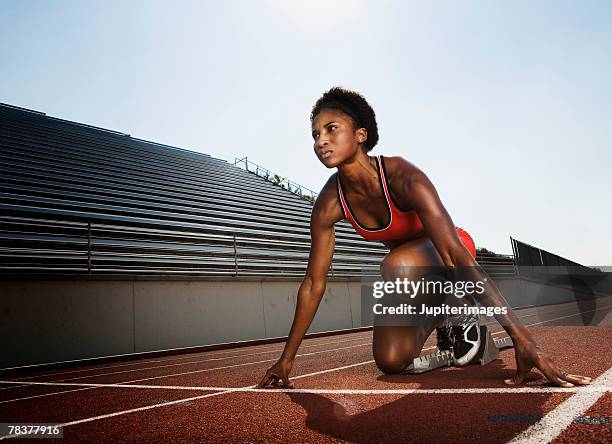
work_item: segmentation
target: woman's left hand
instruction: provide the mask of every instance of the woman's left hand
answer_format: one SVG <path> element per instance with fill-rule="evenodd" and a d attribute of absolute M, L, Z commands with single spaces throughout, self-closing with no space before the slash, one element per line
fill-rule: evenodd
<path fill-rule="evenodd" d="M 514 341 L 515 355 L 517 367 L 517 372 L 514 378 L 505 380 L 505 383 L 511 385 L 518 385 L 523 383 L 525 377 L 533 367 L 537 368 L 554 384 L 563 387 L 572 387 L 575 385 L 587 385 L 591 383 L 591 378 L 584 376 L 574 375 L 560 370 L 548 355 L 537 346 L 534 341 L 526 340 Z"/>

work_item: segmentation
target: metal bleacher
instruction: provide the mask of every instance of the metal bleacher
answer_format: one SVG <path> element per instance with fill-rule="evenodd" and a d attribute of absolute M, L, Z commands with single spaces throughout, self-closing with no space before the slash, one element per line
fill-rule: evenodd
<path fill-rule="evenodd" d="M 303 276 L 309 252 L 309 220 L 312 203 L 255 174 L 208 155 L 139 139 L 120 133 L 51 117 L 38 112 L 0 104 L 0 148 L 2 167 L 0 174 L 0 274 L 5 275 L 121 275 L 285 278 Z M 355 277 L 377 273 L 380 262 L 387 252 L 383 245 L 362 240 L 347 222 L 336 224 L 336 246 L 330 277 Z"/>
<path fill-rule="evenodd" d="M 256 175 L 208 155 L 132 138 L 128 135 L 50 117 L 40 113 L 0 104 L 0 149 L 3 164 L 0 180 L 0 272 L 4 274 L 128 274 L 285 277 L 303 275 L 309 251 L 309 219 L 312 203 Z M 336 225 L 336 248 L 330 276 L 359 276 L 365 271 L 377 271 L 379 263 L 386 253 L 385 247 L 359 239 L 347 222 Z"/>

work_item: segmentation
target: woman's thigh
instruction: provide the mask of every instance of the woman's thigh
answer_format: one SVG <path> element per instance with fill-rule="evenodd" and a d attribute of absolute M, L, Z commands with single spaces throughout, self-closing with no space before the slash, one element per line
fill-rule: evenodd
<path fill-rule="evenodd" d="M 442 318 L 423 315 L 416 326 L 413 321 L 408 325 L 377 325 L 377 320 L 374 321 L 373 342 L 373 353 L 375 361 L 382 371 L 389 374 L 401 372 L 413 359 L 419 355 L 424 343 L 436 326 L 440 325 Z M 445 265 L 429 237 L 407 242 L 389 252 L 381 265 L 381 273 L 384 280 L 407 279 L 417 280 L 426 276 L 428 267 L 437 267 Z M 416 298 L 432 297 L 429 295 L 423 295 Z M 417 305 L 424 301 L 414 300 Z"/>
<path fill-rule="evenodd" d="M 422 271 L 428 267 L 443 267 L 444 263 L 433 243 L 428 237 L 418 239 L 406 242 L 390 251 L 383 260 L 381 266 L 381 272 L 384 279 L 390 280 L 399 277 L 410 277 L 416 272 Z"/>

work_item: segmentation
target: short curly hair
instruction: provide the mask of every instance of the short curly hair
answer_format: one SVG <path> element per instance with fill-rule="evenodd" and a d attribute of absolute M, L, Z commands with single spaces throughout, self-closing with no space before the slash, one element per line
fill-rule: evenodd
<path fill-rule="evenodd" d="M 379 138 L 378 129 L 374 110 L 362 95 L 357 92 L 341 87 L 333 87 L 322 95 L 317 101 L 312 109 L 310 116 L 310 122 L 313 123 L 317 115 L 324 109 L 340 111 L 352 118 L 354 129 L 363 128 L 367 129 L 367 138 L 364 144 L 367 151 L 371 151 L 378 142 Z"/>

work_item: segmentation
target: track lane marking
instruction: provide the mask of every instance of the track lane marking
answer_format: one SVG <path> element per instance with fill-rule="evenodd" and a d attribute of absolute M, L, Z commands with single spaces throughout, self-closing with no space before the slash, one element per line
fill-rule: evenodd
<path fill-rule="evenodd" d="M 194 351 L 181 353 L 181 355 L 195 355 L 204 353 L 207 354 L 216 354 L 232 352 L 236 349 L 245 349 L 257 347 L 274 347 L 284 343 L 280 341 L 276 343 L 253 345 L 245 345 L 234 349 L 210 351 Z M 372 332 L 369 330 L 367 331 L 360 331 L 352 333 L 348 332 L 323 337 L 309 338 L 304 339 L 304 343 L 313 343 L 314 340 L 316 344 L 325 342 L 325 338 L 349 335 L 359 335 Z M 67 364 L 79 362 L 83 362 L 86 366 L 88 361 L 98 359 L 98 357 L 94 357 L 92 358 L 86 358 L 46 363 L 44 364 Z M 27 369 L 40 366 L 40 364 L 30 364 L 32 365 L 27 365 L 12 367 L 0 368 L 0 372 L 10 370 Z M 135 356 L 141 354 L 148 353 L 150 352 L 139 352 L 135 353 L 132 353 L 120 355 L 114 355 L 102 356 L 99 358 L 118 358 L 128 356 Z M 185 350 L 192 347 L 180 348 L 156 350 L 154 352 L 162 352 L 180 350 Z M 154 358 L 142 358 L 143 360 L 152 359 Z M 168 359 L 173 359 L 173 357 L 169 355 Z M 220 344 L 211 344 L 214 345 L 222 345 Z"/>
<path fill-rule="evenodd" d="M 157 408 L 192 401 L 220 395 L 230 392 L 217 392 L 219 393 L 214 393 L 176 400 L 153 405 L 145 406 L 128 410 L 111 413 L 69 422 L 58 424 L 57 425 L 64 427 L 85 423 L 108 418 L 141 411 L 144 411 Z M 7 435 L 0 436 L 0 441 L 9 438 L 13 439 L 14 438 Z"/>
<path fill-rule="evenodd" d="M 110 372 L 88 375 L 77 377 L 61 379 L 51 382 L 61 382 L 82 379 L 113 375 L 126 373 L 130 373 L 148 370 L 155 370 L 165 368 L 195 364 L 199 364 L 204 362 L 208 362 L 211 360 L 195 360 L 197 361 L 192 361 L 165 365 L 132 369 Z M 350 348 L 359 347 L 372 344 L 369 342 L 367 343 L 358 344 L 350 346 L 336 348 L 301 354 L 300 356 L 308 356 L 312 354 L 330 352 Z M 278 359 L 276 358 L 263 361 L 257 361 L 254 363 L 266 362 Z M 217 367 L 210 370 L 228 368 L 228 366 L 221 367 Z M 23 387 L 27 386 L 26 381 L 18 380 L 14 381 L 19 381 L 24 383 Z M 9 388 L 18 388 L 22 386 L 17 386 Z M 223 360 L 216 358 L 212 360 Z"/>
<path fill-rule="evenodd" d="M 476 394 L 519 393 L 560 393 L 583 392 L 604 393 L 612 390 L 612 378 L 607 382 L 599 384 L 595 383 L 587 386 L 565 388 L 561 387 L 547 387 L 535 386 L 531 387 L 469 388 L 456 388 L 424 389 L 420 388 L 402 389 L 343 389 L 281 388 L 264 388 L 258 389 L 253 386 L 241 387 L 197 386 L 176 386 L 128 384 L 60 383 L 31 382 L 30 385 L 71 386 L 105 388 L 116 388 L 178 390 L 203 391 L 245 392 L 266 393 L 303 393 L 326 394 L 351 394 L 374 395 L 403 394 L 438 394 L 471 393 Z M 312 376 L 308 374 L 300 377 Z"/>
<path fill-rule="evenodd" d="M 508 443 L 512 444 L 549 443 L 558 436 L 579 417 L 594 404 L 596 403 L 603 394 L 610 390 L 612 383 L 612 368 L 611 368 L 594 380 L 590 386 L 596 390 L 577 390 L 575 394 L 550 411 L 539 421 L 523 431 Z"/>
<path fill-rule="evenodd" d="M 14 381 L 25 381 L 29 379 L 38 378 L 51 377 L 66 374 L 82 373 L 83 372 L 110 369 L 144 364 L 168 362 L 181 359 L 184 360 L 192 357 L 182 357 L 184 358 L 161 360 L 148 360 L 145 362 L 122 364 L 117 365 L 61 372 L 42 375 L 36 375 L 27 377 L 13 378 Z M 193 361 L 181 362 L 169 365 L 182 365 L 229 359 L 240 357 L 244 357 L 270 353 L 280 352 L 281 348 L 273 350 L 256 352 L 257 353 L 240 353 L 224 357 L 209 358 Z M 308 348 L 319 347 L 329 345 L 335 345 L 341 343 L 363 340 L 363 338 L 353 338 L 326 344 L 305 344 L 302 348 Z M 125 372 L 132 371 L 147 370 L 157 368 L 163 368 L 168 366 L 156 366 L 158 367 L 139 368 L 127 370 Z M 83 377 L 98 376 L 109 374 L 116 374 L 114 373 L 102 373 L 104 374 L 89 375 Z M 68 379 L 61 379 L 60 381 L 70 380 Z M 0 388 L 0 390 L 4 390 L 8 388 Z M 10 387 L 14 388 L 18 387 Z"/>
<path fill-rule="evenodd" d="M 203 369 L 186 372 L 176 373 L 168 375 L 164 375 L 137 379 L 123 382 L 117 384 L 128 384 L 134 382 L 138 382 L 186 375 L 238 367 L 269 362 L 277 361 L 277 357 L 272 359 L 269 359 L 251 362 L 229 365 L 207 369 Z M 97 387 L 88 387 L 86 388 L 49 393 L 0 401 L 0 404 L 50 396 L 60 394 L 93 389 Z M 327 350 L 300 354 L 296 355 L 296 357 L 308 356 L 341 350 L 359 347 L 367 345 L 371 345 L 371 341 L 366 343 L 350 346 Z M 25 386 L 33 385 L 33 381 L 26 382 L 18 381 L 19 384 L 23 384 Z M 55 381 L 54 383 L 63 382 L 61 381 Z M 76 380 L 80 378 L 72 378 Z"/>
<path fill-rule="evenodd" d="M 65 427 L 86 423 L 122 415 L 139 412 L 172 405 L 221 395 L 241 391 L 261 391 L 271 393 L 287 392 L 298 393 L 315 393 L 313 389 L 255 389 L 253 385 L 240 388 L 233 388 L 214 393 L 181 399 L 127 410 L 110 413 L 59 424 L 60 426 Z M 471 390 L 468 393 L 496 393 L 492 390 L 504 390 L 498 393 L 532 393 L 525 391 L 530 388 L 524 388 L 482 389 L 407 389 L 402 390 L 410 393 L 397 393 L 400 394 L 412 394 L 416 393 L 427 394 L 425 393 L 438 394 L 459 393 L 465 393 L 466 390 Z M 532 388 L 539 390 L 537 393 L 541 393 L 544 389 L 548 392 L 554 392 L 558 390 L 565 392 L 577 391 L 578 387 L 568 388 L 552 387 L 550 388 Z M 592 393 L 594 390 L 588 390 L 589 386 L 580 388 Z M 10 436 L 0 436 L 0 440 L 4 440 Z M 328 393 L 331 391 L 320 390 L 319 393 Z M 334 391 L 334 393 L 339 394 L 344 391 Z M 597 392 L 601 397 L 602 391 Z M 480 390 L 486 390 L 486 392 L 481 392 Z M 301 375 L 304 377 L 309 375 Z M 354 393 L 354 390 L 349 391 Z"/>

